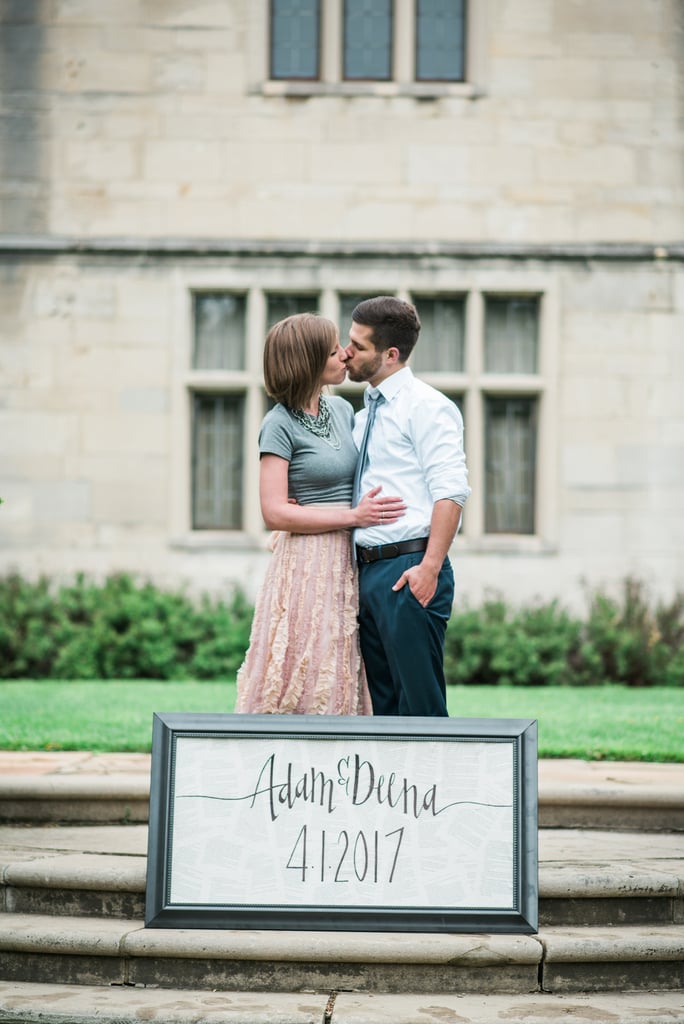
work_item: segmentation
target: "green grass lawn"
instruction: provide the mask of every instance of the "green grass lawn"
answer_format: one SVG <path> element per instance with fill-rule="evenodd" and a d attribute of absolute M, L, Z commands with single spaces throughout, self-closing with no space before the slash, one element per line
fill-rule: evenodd
<path fill-rule="evenodd" d="M 535 718 L 539 723 L 539 756 L 588 759 L 663 761 L 684 761 L 684 688 L 630 688 L 619 686 L 588 688 L 462 686 L 448 688 L 449 713 L 455 717 Z M 120 682 L 0 681 L 0 750 L 29 750 L 150 751 L 153 712 L 233 712 L 235 700 L 235 682 L 159 682 L 145 680 Z"/>

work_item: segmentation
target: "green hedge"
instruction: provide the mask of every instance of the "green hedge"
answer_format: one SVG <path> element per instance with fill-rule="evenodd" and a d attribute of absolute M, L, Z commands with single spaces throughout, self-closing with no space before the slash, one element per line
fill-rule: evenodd
<path fill-rule="evenodd" d="M 44 578 L 33 584 L 13 575 L 0 580 L 0 678 L 113 679 L 213 679 L 231 677 L 240 665 L 248 643 L 252 609 L 240 591 L 228 603 L 206 597 L 194 603 L 186 594 L 165 592 L 148 583 L 136 583 L 128 574 L 110 576 L 101 586 L 79 575 L 73 584 L 54 587 Z"/>
<path fill-rule="evenodd" d="M 511 609 L 501 600 L 488 601 L 481 608 L 462 611 L 451 618 L 447 631 L 445 665 L 448 682 L 453 684 L 596 685 L 615 683 L 632 686 L 684 686 L 684 594 L 679 594 L 669 603 L 659 603 L 651 609 L 644 586 L 636 580 L 627 579 L 619 600 L 598 591 L 590 596 L 588 614 L 582 619 L 571 616 L 555 601 L 527 608 Z"/>
<path fill-rule="evenodd" d="M 206 597 L 195 601 L 183 593 L 164 591 L 126 575 L 114 575 L 99 585 L 79 575 L 72 584 L 58 586 L 44 578 L 32 583 L 12 574 L 0 580 L 0 678 L 113 679 L 221 679 L 234 676 L 247 648 L 253 608 L 239 590 L 226 602 Z M 524 608 L 510 608 L 501 600 L 488 600 L 480 608 L 455 610 L 447 629 L 445 664 L 449 684 L 591 685 L 617 683 L 634 686 L 684 686 L 684 594 L 651 608 L 644 587 L 636 580 L 626 580 L 619 600 L 598 592 L 590 596 L 587 613 L 582 619 L 571 615 L 555 601 Z"/>

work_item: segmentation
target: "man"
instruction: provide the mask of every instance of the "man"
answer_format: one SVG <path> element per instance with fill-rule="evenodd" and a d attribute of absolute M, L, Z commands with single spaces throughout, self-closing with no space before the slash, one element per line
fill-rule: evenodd
<path fill-rule="evenodd" d="M 463 422 L 457 407 L 440 392 L 415 378 L 407 362 L 419 336 L 420 322 L 415 306 L 393 297 L 382 296 L 362 301 L 353 311 L 347 353 L 347 374 L 352 381 L 367 381 L 364 410 L 357 414 L 353 437 L 360 450 L 360 494 L 380 485 L 385 493 L 401 495 L 408 505 L 405 515 L 394 524 L 357 529 L 353 538 L 359 570 L 359 615 L 361 648 L 375 715 L 448 716 L 443 662 L 446 625 L 453 605 L 454 583 L 448 551 L 460 524 L 461 510 L 470 493 L 463 444 Z M 370 407 L 377 399 L 364 457 L 363 442 Z"/>

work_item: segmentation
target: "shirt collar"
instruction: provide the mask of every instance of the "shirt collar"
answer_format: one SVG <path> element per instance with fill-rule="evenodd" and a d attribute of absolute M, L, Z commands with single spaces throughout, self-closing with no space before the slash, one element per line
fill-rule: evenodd
<path fill-rule="evenodd" d="M 368 388 L 366 392 L 366 397 L 370 391 L 381 393 L 386 402 L 390 402 L 396 395 L 409 381 L 413 376 L 410 366 L 406 366 L 385 378 L 375 389 Z M 367 397 L 364 398 L 365 404 L 367 404 Z"/>

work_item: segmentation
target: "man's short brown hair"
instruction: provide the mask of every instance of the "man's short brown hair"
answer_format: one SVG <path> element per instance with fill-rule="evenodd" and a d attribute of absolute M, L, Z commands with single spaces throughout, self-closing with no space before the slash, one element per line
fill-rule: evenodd
<path fill-rule="evenodd" d="M 399 350 L 401 361 L 406 362 L 416 344 L 421 327 L 420 321 L 415 307 L 411 304 L 392 296 L 380 296 L 362 301 L 352 311 L 352 320 L 372 329 L 372 342 L 376 350 L 384 351 L 393 346 Z"/>

